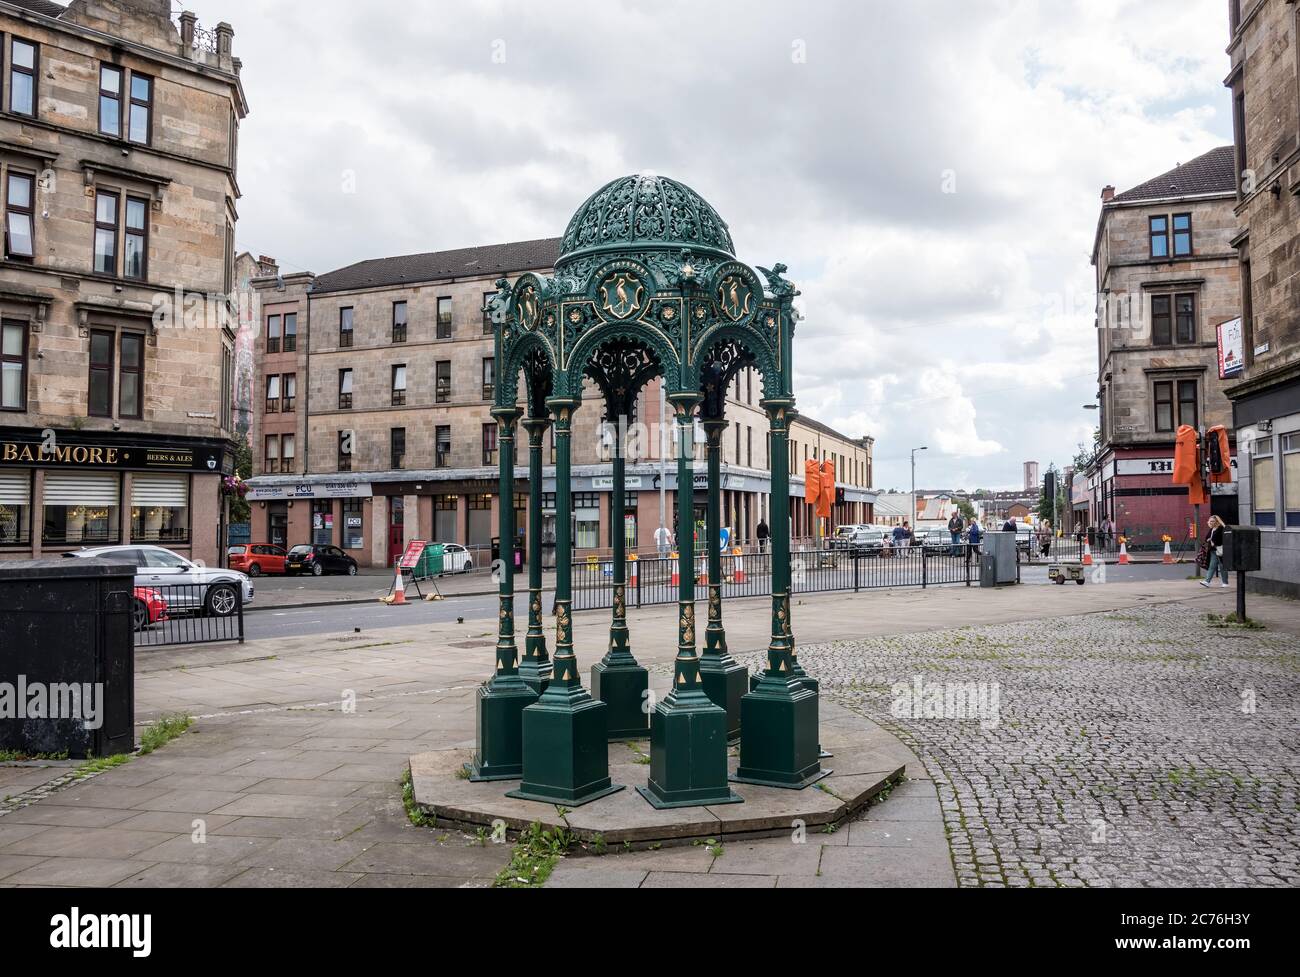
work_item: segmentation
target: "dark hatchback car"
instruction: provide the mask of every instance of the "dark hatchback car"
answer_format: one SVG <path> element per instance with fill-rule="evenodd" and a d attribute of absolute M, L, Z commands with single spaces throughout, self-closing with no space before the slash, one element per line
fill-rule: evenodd
<path fill-rule="evenodd" d="M 334 573 L 355 576 L 359 566 L 354 559 L 336 546 L 328 545 L 298 544 L 290 549 L 285 559 L 284 568 L 285 575 L 295 575 L 303 573 L 310 573 L 315 576 Z"/>

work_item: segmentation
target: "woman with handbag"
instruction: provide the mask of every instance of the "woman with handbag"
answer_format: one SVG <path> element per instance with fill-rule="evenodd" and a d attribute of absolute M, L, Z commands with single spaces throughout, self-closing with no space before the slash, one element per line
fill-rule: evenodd
<path fill-rule="evenodd" d="M 1200 582 L 1202 586 L 1209 588 L 1216 573 L 1221 577 L 1221 587 L 1225 588 L 1229 587 L 1227 570 L 1223 562 L 1224 522 L 1216 515 L 1211 515 L 1207 523 L 1208 531 L 1205 540 L 1205 544 L 1207 548 L 1208 564 L 1205 578 Z"/>

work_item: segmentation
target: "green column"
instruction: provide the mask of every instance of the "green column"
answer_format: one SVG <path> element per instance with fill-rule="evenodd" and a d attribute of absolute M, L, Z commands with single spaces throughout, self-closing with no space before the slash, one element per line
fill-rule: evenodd
<path fill-rule="evenodd" d="M 678 435 L 677 493 L 677 542 L 679 554 L 679 586 L 678 651 L 674 664 L 673 689 L 656 705 L 651 717 L 651 759 L 648 783 L 637 790 L 657 809 L 739 802 L 741 798 L 730 790 L 727 783 L 727 711 L 714 704 L 705 693 L 700 680 L 695 631 L 693 441 L 695 408 L 701 398 L 697 392 L 668 395 L 674 406 Z"/>
<path fill-rule="evenodd" d="M 528 434 L 529 456 L 529 489 L 527 545 L 528 555 L 528 622 L 523 659 L 520 666 L 520 674 L 523 681 L 539 695 L 544 691 L 550 679 L 552 666 L 549 657 L 542 621 L 543 612 L 542 595 L 542 498 L 543 480 L 542 447 L 544 433 L 551 423 L 547 417 L 528 417 L 521 422 Z"/>
<path fill-rule="evenodd" d="M 608 705 L 608 735 L 611 740 L 644 737 L 649 729 L 649 715 L 647 707 L 648 675 L 646 669 L 638 664 L 630 649 L 630 638 L 626 620 L 626 553 L 624 520 L 625 486 L 625 465 L 623 435 L 626 430 L 625 417 L 619 416 L 612 462 L 612 498 L 610 510 L 613 527 L 613 587 L 612 618 L 607 652 L 601 662 L 593 665 L 591 676 L 592 694 Z"/>
<path fill-rule="evenodd" d="M 468 768 L 471 781 L 518 779 L 523 771 L 523 710 L 537 699 L 536 693 L 520 678 L 514 629 L 513 544 L 514 432 L 520 412 L 513 408 L 496 408 L 492 412 L 498 423 L 499 477 L 499 527 L 500 543 L 498 637 L 496 648 L 496 670 L 491 679 L 476 691 L 476 753 Z"/>
<path fill-rule="evenodd" d="M 753 689 L 743 697 L 740 765 L 734 778 L 738 781 L 788 788 L 804 788 L 831 771 L 821 769 L 819 758 L 818 693 L 795 677 L 794 643 L 790 620 L 789 476 L 788 428 L 795 415 L 792 400 L 771 399 L 761 402 L 770 422 L 772 584 L 771 637 L 768 652 L 768 668 L 763 671 Z"/>
<path fill-rule="evenodd" d="M 557 529 L 556 604 L 556 639 L 551 681 L 540 697 L 523 711 L 523 770 L 521 787 L 506 795 L 574 807 L 623 788 L 611 782 L 608 771 L 607 706 L 583 688 L 573 647 L 571 608 L 572 525 L 571 518 L 571 443 L 572 415 L 580 401 L 555 397 L 546 403 L 555 417 Z"/>
<path fill-rule="evenodd" d="M 704 424 L 707 440 L 708 485 L 706 543 L 708 550 L 708 621 L 705 633 L 705 645 L 700 664 L 701 680 L 705 693 L 713 703 L 726 711 L 728 738 L 733 740 L 740 736 L 741 714 L 741 700 L 747 689 L 746 669 L 729 655 L 722 619 L 722 556 L 719 543 L 721 526 L 720 499 L 721 485 L 720 468 L 721 440 L 728 427 L 726 418 L 706 419 Z"/>

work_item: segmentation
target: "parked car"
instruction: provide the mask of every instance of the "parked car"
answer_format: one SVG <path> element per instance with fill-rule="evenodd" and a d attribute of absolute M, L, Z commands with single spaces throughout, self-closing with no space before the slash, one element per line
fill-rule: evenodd
<path fill-rule="evenodd" d="M 468 572 L 474 569 L 472 555 L 466 547 L 460 544 L 452 543 L 444 544 L 443 574 L 451 573 Z"/>
<path fill-rule="evenodd" d="M 230 568 L 246 573 L 252 578 L 265 574 L 285 574 L 286 551 L 281 547 L 270 544 L 244 544 L 228 547 L 228 564 Z"/>
<path fill-rule="evenodd" d="M 828 549 L 846 549 L 851 548 L 854 536 L 859 530 L 871 528 L 866 526 L 854 524 L 837 526 L 836 532 L 828 539 Z"/>
<path fill-rule="evenodd" d="M 872 557 L 880 555 L 886 544 L 887 531 L 876 527 L 868 526 L 856 526 L 851 538 L 844 544 L 853 555 Z"/>
<path fill-rule="evenodd" d="M 136 586 L 133 591 L 132 614 L 133 629 L 138 632 L 157 623 L 169 621 L 167 601 L 159 589 Z"/>
<path fill-rule="evenodd" d="M 315 576 L 334 573 L 356 576 L 358 565 L 355 559 L 336 546 L 331 545 L 297 544 L 290 549 L 285 560 L 285 574 L 290 575 L 309 573 Z"/>
<path fill-rule="evenodd" d="M 92 547 L 65 553 L 64 557 L 81 558 L 100 558 L 129 563 L 136 567 L 134 586 L 160 590 L 165 598 L 169 612 L 190 611 L 225 617 L 237 612 L 241 602 L 246 606 L 254 600 L 254 587 L 249 577 L 242 572 L 204 566 L 162 547 L 149 545 Z"/>
<path fill-rule="evenodd" d="M 945 528 L 930 527 L 917 531 L 912 544 L 922 546 L 924 553 L 932 555 L 942 554 L 950 552 L 953 544 L 950 531 Z"/>

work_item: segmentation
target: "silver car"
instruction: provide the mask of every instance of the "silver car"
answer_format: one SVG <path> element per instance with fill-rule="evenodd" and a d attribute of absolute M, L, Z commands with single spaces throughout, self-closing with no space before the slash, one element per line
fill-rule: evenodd
<path fill-rule="evenodd" d="M 99 558 L 131 564 L 136 567 L 135 586 L 160 589 L 170 612 L 189 611 L 224 617 L 235 613 L 241 601 L 246 606 L 254 600 L 254 589 L 251 579 L 241 572 L 203 566 L 162 547 L 149 545 L 93 547 L 66 553 L 65 557 L 84 558 Z"/>

